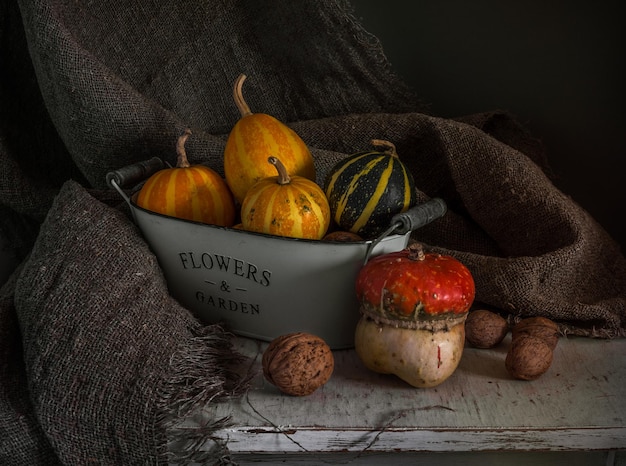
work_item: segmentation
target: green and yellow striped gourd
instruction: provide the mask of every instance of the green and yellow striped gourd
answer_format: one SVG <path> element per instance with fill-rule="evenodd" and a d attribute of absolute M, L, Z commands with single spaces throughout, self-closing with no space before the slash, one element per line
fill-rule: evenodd
<path fill-rule="evenodd" d="M 373 140 L 372 145 L 387 147 L 386 151 L 371 151 L 354 154 L 336 164 L 326 177 L 324 188 L 330 206 L 332 218 L 341 228 L 361 236 L 366 239 L 370 239 L 380 234 L 389 227 L 392 216 L 405 211 L 416 204 L 416 195 L 413 177 L 398 157 L 394 145 L 387 141 Z"/>

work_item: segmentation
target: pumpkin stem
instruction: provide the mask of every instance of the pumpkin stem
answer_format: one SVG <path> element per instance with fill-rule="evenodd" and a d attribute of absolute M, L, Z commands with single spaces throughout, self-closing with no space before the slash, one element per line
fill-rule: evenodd
<path fill-rule="evenodd" d="M 424 260 L 425 258 L 425 254 L 423 248 L 421 244 L 417 242 L 412 242 L 408 247 L 409 251 L 408 258 L 412 260 L 419 261 Z"/>
<path fill-rule="evenodd" d="M 243 96 L 242 90 L 243 84 L 246 78 L 246 74 L 240 74 L 235 82 L 233 90 L 233 97 L 236 105 L 240 112 L 242 117 L 252 114 L 251 110 L 245 100 Z"/>
<path fill-rule="evenodd" d="M 187 158 L 185 147 L 185 144 L 187 140 L 192 133 L 190 129 L 186 128 L 183 134 L 178 138 L 176 146 L 177 160 L 176 168 L 187 168 L 191 166 Z"/>
<path fill-rule="evenodd" d="M 283 163 L 277 158 L 273 156 L 268 157 L 268 162 L 273 165 L 274 165 L 277 170 L 278 174 L 278 178 L 277 183 L 281 185 L 289 184 L 292 181 Z"/>
<path fill-rule="evenodd" d="M 386 140 L 376 139 L 372 139 L 371 144 L 376 147 L 383 147 L 385 148 L 385 152 L 395 157 L 399 157 L 398 156 L 395 145 L 391 142 Z"/>

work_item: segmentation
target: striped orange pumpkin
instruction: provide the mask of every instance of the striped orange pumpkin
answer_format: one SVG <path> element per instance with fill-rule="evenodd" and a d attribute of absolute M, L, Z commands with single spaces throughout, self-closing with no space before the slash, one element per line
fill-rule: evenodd
<path fill-rule="evenodd" d="M 330 209 L 324 193 L 316 183 L 306 178 L 295 175 L 290 177 L 281 161 L 274 157 L 269 157 L 268 161 L 275 166 L 274 170 L 278 171 L 279 175 L 262 179 L 249 189 L 242 203 L 241 212 L 242 225 L 244 230 L 287 237 L 311 239 L 322 239 L 327 232 L 330 222 Z"/>
<path fill-rule="evenodd" d="M 187 130 L 177 141 L 177 167 L 162 169 L 150 177 L 145 183 L 138 194 L 136 201 L 137 205 L 147 210 L 182 219 L 223 226 L 232 226 L 235 220 L 236 210 L 233 197 L 226 183 L 218 173 L 204 165 L 190 165 L 187 158 L 184 145 L 191 132 Z"/>
<path fill-rule="evenodd" d="M 295 175 L 314 180 L 316 175 L 312 156 L 307 146 L 297 133 L 274 117 L 263 113 L 252 113 L 249 107 L 243 98 L 242 89 L 246 76 L 242 74 L 238 78 L 234 85 L 233 96 L 241 116 L 232 129 L 227 140 L 224 153 L 224 169 L 226 181 L 237 201 L 241 202 L 252 185 L 261 179 L 275 175 L 275 169 L 266 162 L 268 155 L 274 155 L 279 158 L 286 168 L 289 175 Z"/>

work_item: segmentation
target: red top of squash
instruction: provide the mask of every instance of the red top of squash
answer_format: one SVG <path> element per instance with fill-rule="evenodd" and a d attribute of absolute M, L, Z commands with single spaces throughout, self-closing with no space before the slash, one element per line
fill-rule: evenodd
<path fill-rule="evenodd" d="M 475 297 L 475 284 L 470 271 L 458 260 L 450 256 L 424 252 L 420 244 L 414 244 L 404 250 L 379 256 L 372 259 L 361 269 L 356 281 L 356 293 L 363 312 L 376 320 L 393 322 L 400 321 L 414 321 L 455 318 L 467 313 Z"/>

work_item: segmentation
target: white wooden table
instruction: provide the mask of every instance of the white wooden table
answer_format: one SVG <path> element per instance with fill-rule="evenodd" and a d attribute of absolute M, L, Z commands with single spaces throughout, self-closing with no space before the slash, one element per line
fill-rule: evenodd
<path fill-rule="evenodd" d="M 541 464 L 594 465 L 626 465 L 626 340 L 597 340 L 585 338 L 561 338 L 550 370 L 539 379 L 531 382 L 512 380 L 505 370 L 504 361 L 509 342 L 509 337 L 492 351 L 466 347 L 459 367 L 449 379 L 439 386 L 428 389 L 413 388 L 395 377 L 375 374 L 364 367 L 353 350 L 335 351 L 335 370 L 329 382 L 307 398 L 286 396 L 262 378 L 260 360 L 267 343 L 243 338 L 237 338 L 237 347 L 250 358 L 249 364 L 258 373 L 248 394 L 233 402 L 208 406 L 202 413 L 187 420 L 184 426 L 193 429 L 206 420 L 232 415 L 232 426 L 219 432 L 217 436 L 228 441 L 228 447 L 239 464 L 257 463 L 262 460 L 268 463 L 299 464 L 431 464 L 434 456 L 439 465 Z M 385 463 L 385 456 L 393 455 L 393 463 Z"/>

